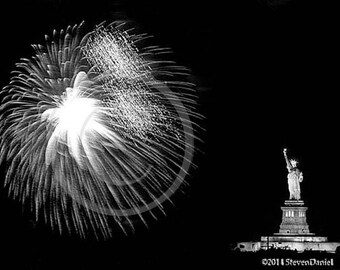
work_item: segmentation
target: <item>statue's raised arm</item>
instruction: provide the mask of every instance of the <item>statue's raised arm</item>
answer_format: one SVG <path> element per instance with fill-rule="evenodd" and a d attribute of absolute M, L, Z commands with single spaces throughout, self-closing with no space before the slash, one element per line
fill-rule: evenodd
<path fill-rule="evenodd" d="M 289 160 L 287 156 L 287 148 L 284 148 L 283 151 L 284 156 L 287 166 L 288 171 L 290 172 L 293 168 L 293 167 Z"/>

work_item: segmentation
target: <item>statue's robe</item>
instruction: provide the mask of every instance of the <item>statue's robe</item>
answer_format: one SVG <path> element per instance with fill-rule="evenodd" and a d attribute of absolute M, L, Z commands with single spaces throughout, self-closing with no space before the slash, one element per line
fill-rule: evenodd
<path fill-rule="evenodd" d="M 294 199 L 299 200 L 301 199 L 300 182 L 302 181 L 302 174 L 299 169 L 295 168 L 292 168 L 288 174 L 288 184 L 290 195 L 290 199 Z"/>

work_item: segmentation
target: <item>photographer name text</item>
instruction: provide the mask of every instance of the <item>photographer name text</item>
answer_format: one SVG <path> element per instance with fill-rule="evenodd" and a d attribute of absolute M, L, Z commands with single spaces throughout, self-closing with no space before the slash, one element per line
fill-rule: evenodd
<path fill-rule="evenodd" d="M 265 266 L 334 266 L 334 262 L 333 258 L 317 259 L 316 258 L 302 259 L 281 258 L 265 258 L 261 260 L 262 265 Z"/>

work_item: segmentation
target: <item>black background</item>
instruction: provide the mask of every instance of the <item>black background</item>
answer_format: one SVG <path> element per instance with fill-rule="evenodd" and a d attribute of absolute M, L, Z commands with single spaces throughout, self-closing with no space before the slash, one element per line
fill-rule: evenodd
<path fill-rule="evenodd" d="M 190 68 L 197 84 L 201 112 L 207 119 L 201 124 L 207 131 L 201 134 L 204 143 L 196 159 L 197 167 L 188 179 L 190 186 L 174 196 L 175 206 L 166 206 L 168 216 L 150 221 L 149 228 L 138 226 L 136 232 L 127 236 L 118 233 L 109 241 L 81 240 L 74 236 L 59 236 L 41 222 L 35 222 L 28 213 L 22 213 L 18 203 L 7 198 L 5 189 L 1 190 L 1 221 L 0 234 L 2 250 L 1 261 L 2 269 L 111 269 L 134 267 L 190 267 L 222 265 L 228 268 L 228 245 L 235 241 L 257 240 L 260 236 L 277 232 L 282 217 L 280 207 L 288 196 L 285 164 L 281 150 L 287 146 L 290 154 L 299 159 L 305 179 L 302 185 L 302 196 L 308 207 L 308 220 L 312 231 L 335 241 L 340 241 L 338 214 L 339 199 L 338 176 L 339 153 L 338 108 L 339 34 L 338 9 L 332 1 L 279 0 L 227 1 L 222 5 L 218 1 L 150 0 L 145 1 L 129 0 L 124 1 L 104 0 L 92 1 L 40 0 L 10 1 L 1 7 L 1 65 L 0 80 L 2 87 L 8 83 L 11 71 L 20 57 L 28 57 L 33 53 L 30 44 L 43 42 L 43 35 L 83 20 L 90 26 L 105 20 L 132 19 L 143 31 L 153 35 L 158 46 L 172 47 L 176 61 Z"/>

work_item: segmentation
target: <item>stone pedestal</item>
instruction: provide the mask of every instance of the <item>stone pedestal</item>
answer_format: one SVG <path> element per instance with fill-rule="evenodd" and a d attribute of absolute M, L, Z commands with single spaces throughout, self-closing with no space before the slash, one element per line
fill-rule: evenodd
<path fill-rule="evenodd" d="M 304 206 L 304 201 L 300 200 L 286 200 L 284 204 L 285 206 L 281 207 L 282 213 L 282 221 L 280 226 L 279 233 L 275 233 L 274 235 L 290 236 L 295 235 L 300 235 L 310 236 L 315 234 L 309 231 L 309 227 L 307 223 L 306 212 L 308 208 Z"/>
<path fill-rule="evenodd" d="M 298 252 L 303 252 L 307 250 L 320 251 L 335 253 L 340 246 L 340 242 L 328 242 L 328 238 L 323 236 L 317 236 L 313 233 L 310 232 L 306 215 L 307 208 L 302 200 L 286 200 L 284 204 L 281 208 L 282 212 L 282 221 L 280 225 L 279 232 L 269 236 L 262 236 L 261 241 L 255 242 L 241 242 L 237 243 L 237 247 L 242 251 L 253 251 L 274 249 L 289 250 L 294 250 Z"/>
<path fill-rule="evenodd" d="M 306 212 L 308 209 L 305 205 L 303 200 L 286 200 L 281 208 L 282 212 L 282 221 L 280 225 L 279 232 L 269 236 L 262 236 L 261 241 L 253 242 L 241 242 L 237 243 L 237 248 L 242 251 L 249 251 L 254 252 L 261 250 L 277 249 L 286 250 L 293 250 L 299 252 L 303 252 L 307 250 L 335 253 L 340 247 L 340 242 L 328 242 L 328 238 L 324 236 L 317 236 L 313 233 L 310 232 L 307 220 Z"/>

